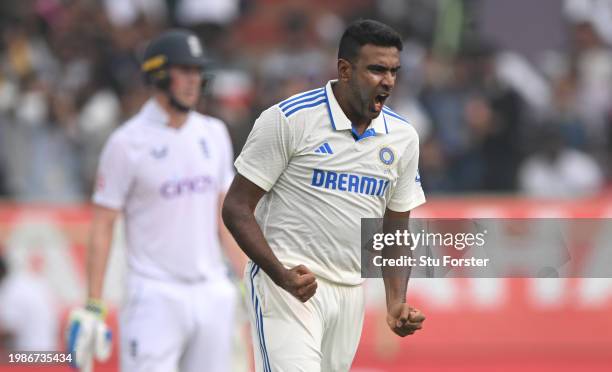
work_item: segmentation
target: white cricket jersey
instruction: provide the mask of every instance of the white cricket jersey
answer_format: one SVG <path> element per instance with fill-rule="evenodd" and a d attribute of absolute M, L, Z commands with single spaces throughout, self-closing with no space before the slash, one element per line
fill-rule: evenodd
<path fill-rule="evenodd" d="M 303 263 L 318 276 L 337 283 L 355 285 L 363 282 L 360 273 L 360 218 L 383 218 L 386 209 L 401 212 L 410 210 L 425 202 L 418 172 L 419 141 L 416 131 L 401 117 L 386 107 L 362 135 L 356 138 L 351 123 L 340 107 L 331 88 L 331 80 L 325 87 L 296 95 L 264 111 L 257 120 L 235 165 L 238 172 L 267 192 L 256 208 L 255 215 L 267 241 L 278 258 L 287 268 Z"/>
<path fill-rule="evenodd" d="M 181 129 L 177 129 L 167 126 L 168 116 L 155 100 L 151 99 L 143 106 L 142 110 L 111 135 L 101 155 L 96 188 L 93 198 L 94 203 L 109 208 L 123 211 L 126 229 L 128 267 L 135 273 L 154 278 L 192 281 L 219 277 L 226 274 L 218 237 L 219 194 L 227 190 L 233 178 L 233 152 L 225 125 L 220 120 L 191 111 Z"/>

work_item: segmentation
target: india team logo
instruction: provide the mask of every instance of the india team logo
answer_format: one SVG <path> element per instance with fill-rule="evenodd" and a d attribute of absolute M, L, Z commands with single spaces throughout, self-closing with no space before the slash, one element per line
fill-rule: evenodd
<path fill-rule="evenodd" d="M 390 147 L 386 147 L 381 148 L 379 152 L 379 160 L 384 164 L 388 166 L 392 165 L 395 159 L 395 155 L 393 151 Z"/>

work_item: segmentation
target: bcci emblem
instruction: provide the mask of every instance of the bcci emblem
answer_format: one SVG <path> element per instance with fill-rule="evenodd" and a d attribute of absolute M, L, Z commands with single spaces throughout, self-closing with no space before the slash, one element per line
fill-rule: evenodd
<path fill-rule="evenodd" d="M 379 154 L 379 158 L 382 163 L 388 166 L 392 165 L 395 159 L 395 155 L 392 149 L 388 147 L 384 147 L 380 149 Z"/>

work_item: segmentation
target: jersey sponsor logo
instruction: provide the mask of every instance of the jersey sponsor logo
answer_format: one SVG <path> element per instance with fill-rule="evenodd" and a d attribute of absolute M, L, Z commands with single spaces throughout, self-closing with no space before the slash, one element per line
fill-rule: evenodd
<path fill-rule="evenodd" d="M 167 154 L 168 150 L 167 147 L 163 146 L 165 147 L 153 148 L 151 149 L 150 153 L 153 158 L 158 159 L 164 158 Z"/>
<path fill-rule="evenodd" d="M 179 180 L 173 180 L 164 182 L 160 189 L 161 195 L 166 198 L 173 198 L 194 193 L 204 193 L 212 189 L 213 185 L 213 181 L 211 177 L 204 175 L 196 176 L 196 177 Z"/>
<path fill-rule="evenodd" d="M 325 142 L 317 148 L 314 152 L 316 153 L 329 154 L 333 154 L 333 152 L 331 146 L 326 142 Z"/>
<path fill-rule="evenodd" d="M 374 196 L 383 196 L 389 185 L 389 180 L 380 178 L 361 175 L 348 173 L 321 170 L 319 169 L 313 169 L 313 172 L 311 182 L 311 186 L 346 192 L 350 192 Z"/>
<path fill-rule="evenodd" d="M 390 147 L 384 147 L 380 149 L 379 154 L 379 160 L 384 164 L 388 166 L 392 165 L 395 159 L 395 155 L 393 151 Z"/>

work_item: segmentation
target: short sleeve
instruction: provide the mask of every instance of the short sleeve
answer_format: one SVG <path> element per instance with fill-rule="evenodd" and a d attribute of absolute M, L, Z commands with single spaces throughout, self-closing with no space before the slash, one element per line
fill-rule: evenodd
<path fill-rule="evenodd" d="M 221 154 L 222 158 L 221 163 L 219 168 L 220 172 L 219 176 L 220 190 L 222 192 L 227 192 L 233 180 L 235 174 L 233 164 L 234 153 L 232 144 L 227 128 L 223 122 L 220 122 L 221 128 L 220 133 Z"/>
<path fill-rule="evenodd" d="M 134 167 L 132 159 L 130 159 L 127 143 L 114 133 L 105 145 L 100 157 L 94 194 L 92 200 L 96 204 L 109 208 L 119 210 L 124 207 L 132 183 Z"/>
<path fill-rule="evenodd" d="M 276 182 L 287 166 L 294 151 L 294 144 L 292 128 L 282 115 L 277 107 L 273 106 L 262 113 L 256 121 L 252 130 L 249 135 L 242 151 L 235 163 L 238 173 L 268 192 Z"/>
<path fill-rule="evenodd" d="M 425 197 L 421 185 L 420 176 L 418 172 L 419 151 L 418 136 L 417 140 L 412 142 L 406 150 L 402 157 L 399 172 L 399 179 L 388 204 L 387 208 L 396 212 L 405 212 L 411 210 L 425 202 Z"/>

